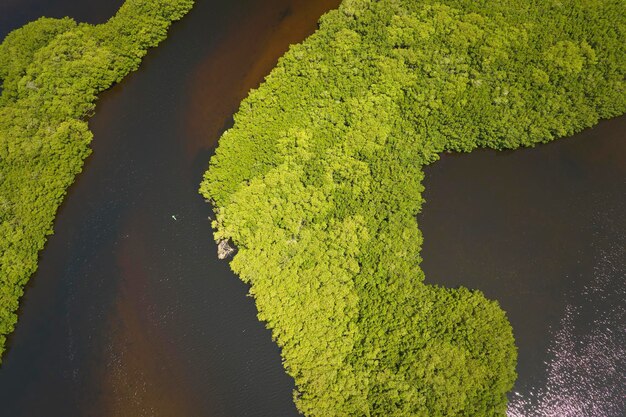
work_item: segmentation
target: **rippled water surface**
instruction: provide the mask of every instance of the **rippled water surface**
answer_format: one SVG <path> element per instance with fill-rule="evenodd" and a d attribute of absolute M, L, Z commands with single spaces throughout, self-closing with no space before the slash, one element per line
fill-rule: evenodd
<path fill-rule="evenodd" d="M 543 416 L 574 417 L 580 416 L 615 417 L 626 415 L 626 287 L 625 283 L 626 267 L 625 239 L 621 236 L 616 242 L 605 242 L 595 254 L 596 263 L 589 281 L 578 294 L 570 294 L 571 298 L 564 309 L 559 324 L 552 329 L 553 338 L 546 352 L 544 383 L 535 383 L 530 390 L 514 393 L 511 399 L 508 416 L 513 417 L 539 417 Z M 597 241 L 604 241 L 603 237 L 610 233 L 609 229 L 615 226 L 613 219 L 599 218 Z M 612 213 L 623 217 L 623 213 Z"/>
<path fill-rule="evenodd" d="M 532 149 L 509 152 L 479 151 L 469 155 L 447 155 L 426 170 L 426 206 L 418 219 L 425 237 L 423 266 L 429 282 L 482 289 L 489 298 L 498 300 L 510 318 L 519 349 L 518 380 L 510 396 L 509 417 L 624 417 L 626 413 L 626 164 L 626 116 L 602 124 L 575 136 Z"/>

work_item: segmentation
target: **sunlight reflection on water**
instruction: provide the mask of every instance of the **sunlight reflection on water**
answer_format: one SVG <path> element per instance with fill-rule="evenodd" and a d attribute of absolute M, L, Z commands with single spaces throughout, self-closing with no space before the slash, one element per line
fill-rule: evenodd
<path fill-rule="evenodd" d="M 615 417 L 626 416 L 626 310 L 625 295 L 626 259 L 623 241 L 606 251 L 601 251 L 591 284 L 585 286 L 581 294 L 583 302 L 578 305 L 568 304 L 549 348 L 545 382 L 532 388 L 527 392 L 515 392 L 509 403 L 508 417 Z"/>

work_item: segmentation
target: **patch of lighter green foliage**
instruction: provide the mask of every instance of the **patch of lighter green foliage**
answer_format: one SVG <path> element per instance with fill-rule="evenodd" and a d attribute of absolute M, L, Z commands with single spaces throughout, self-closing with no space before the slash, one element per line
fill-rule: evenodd
<path fill-rule="evenodd" d="M 14 329 L 19 300 L 30 277 L 36 270 L 38 253 L 44 246 L 47 236 L 52 233 L 55 214 L 75 176 L 81 171 L 84 159 L 90 154 L 89 144 L 92 137 L 86 121 L 94 111 L 97 94 L 119 81 L 130 72 L 136 70 L 147 50 L 165 39 L 169 25 L 184 16 L 193 4 L 193 0 L 127 0 L 114 17 L 100 25 L 78 24 L 69 18 L 60 19 L 42 18 L 10 33 L 0 45 L 0 80 L 3 89 L 0 98 L 0 357 L 4 350 L 6 338 Z"/>
<path fill-rule="evenodd" d="M 233 241 L 239 250 L 230 264 L 255 296 L 260 318 L 266 322 L 282 351 L 286 370 L 296 380 L 295 402 L 303 415 L 320 417 L 343 416 L 505 416 L 508 392 L 515 381 L 516 350 L 510 324 L 497 302 L 488 300 L 478 291 L 424 285 L 424 275 L 419 267 L 422 236 L 414 219 L 423 204 L 422 167 L 447 151 L 470 151 L 479 147 L 510 149 L 547 142 L 573 133 L 626 111 L 625 73 L 626 5 L 622 0 L 427 0 L 345 0 L 339 9 L 322 17 L 319 30 L 304 42 L 291 48 L 259 89 L 251 92 L 236 114 L 234 127 L 223 134 L 200 189 L 216 207 L 215 239 Z"/>

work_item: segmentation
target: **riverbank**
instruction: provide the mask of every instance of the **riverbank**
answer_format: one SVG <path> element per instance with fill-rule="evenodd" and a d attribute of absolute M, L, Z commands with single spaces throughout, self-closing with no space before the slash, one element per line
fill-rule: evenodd
<path fill-rule="evenodd" d="M 0 185 L 0 203 L 2 207 L 0 230 L 0 251 L 2 259 L 0 266 L 0 356 L 4 351 L 6 338 L 14 329 L 19 300 L 23 293 L 23 288 L 37 268 L 37 258 L 52 230 L 55 215 L 76 175 L 82 170 L 83 162 L 90 153 L 89 144 L 92 138 L 86 120 L 92 115 L 97 95 L 138 67 L 147 50 L 163 40 L 171 23 L 181 18 L 191 8 L 192 0 L 165 0 L 148 4 L 142 0 L 128 0 L 107 23 L 94 26 L 78 24 L 69 18 L 59 19 L 42 18 L 10 33 L 0 45 L 0 79 L 3 84 L 0 100 L 0 157 L 2 164 L 2 181 Z"/>
<path fill-rule="evenodd" d="M 54 236 L 50 237 L 22 303 L 19 322 L 0 371 L 0 398 L 4 412 L 15 417 L 51 416 L 127 417 L 128 413 L 170 417 L 169 412 L 197 416 L 299 416 L 292 399 L 293 380 L 283 372 L 279 350 L 258 318 L 252 298 L 246 297 L 247 287 L 236 278 L 225 263 L 204 255 L 216 253 L 207 219 L 211 211 L 196 190 L 217 137 L 210 133 L 215 126 L 189 122 L 189 116 L 206 104 L 225 117 L 214 122 L 218 127 L 230 124 L 229 106 L 236 106 L 246 93 L 239 85 L 257 86 L 265 75 L 256 63 L 261 60 L 271 67 L 288 47 L 315 30 L 320 5 L 300 0 L 262 1 L 198 1 L 191 12 L 173 27 L 167 39 L 146 56 L 139 70 L 128 76 L 121 84 L 103 93 L 88 126 L 94 134 L 93 151 L 56 217 Z M 228 74 L 233 89 L 220 90 L 210 82 L 200 85 L 200 80 L 219 80 Z M 48 8 L 59 4 L 42 1 L 40 14 L 57 15 Z M 222 45 L 247 44 L 233 50 Z M 199 97 L 197 89 L 207 90 Z M 285 9 L 293 12 L 284 18 Z"/>

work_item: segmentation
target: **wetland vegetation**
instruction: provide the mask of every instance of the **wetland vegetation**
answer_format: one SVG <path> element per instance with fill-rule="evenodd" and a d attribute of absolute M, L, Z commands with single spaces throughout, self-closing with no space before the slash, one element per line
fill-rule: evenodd
<path fill-rule="evenodd" d="M 422 239 L 415 217 L 422 205 L 423 165 L 435 162 L 441 152 L 468 152 L 478 148 L 517 149 L 567 136 L 626 111 L 625 4 L 621 1 L 471 1 L 345 0 L 339 9 L 322 17 L 319 30 L 301 44 L 292 47 L 262 85 L 242 103 L 233 128 L 224 133 L 201 186 L 201 193 L 216 205 L 215 240 L 234 242 L 238 248 L 230 267 L 250 286 L 260 314 L 282 350 L 285 368 L 297 383 L 294 399 L 300 411 L 308 416 L 505 416 L 508 392 L 515 381 L 516 350 L 510 324 L 497 302 L 486 299 L 479 291 L 425 285 L 419 256 Z"/>
<path fill-rule="evenodd" d="M 6 338 L 14 329 L 19 300 L 29 278 L 37 268 L 38 253 L 44 246 L 47 236 L 53 233 L 53 219 L 66 193 L 90 152 L 89 144 L 92 138 L 87 121 L 94 111 L 97 95 L 138 68 L 148 49 L 165 39 L 169 26 L 187 13 L 194 0 L 127 0 L 114 17 L 102 25 L 78 24 L 70 18 L 57 19 L 42 18 L 10 33 L 0 45 L 0 81 L 3 85 L 0 102 L 0 356 L 4 350 Z"/>
<path fill-rule="evenodd" d="M 285 367 L 296 383 L 295 401 L 300 411 L 309 416 L 503 416 L 506 410 L 506 393 L 514 383 L 516 350 L 511 329 L 503 309 L 477 291 L 425 285 L 420 263 L 422 236 L 414 218 L 423 205 L 423 168 L 447 151 L 470 151 L 477 148 L 514 149 L 563 137 L 625 111 L 625 5 L 618 0 L 539 2 L 445 0 L 439 1 L 346 0 L 339 10 L 324 16 L 318 32 L 285 56 L 263 86 L 242 103 L 234 128 L 225 133 L 200 191 L 216 205 L 216 240 L 235 243 L 238 249 L 231 266 L 250 285 L 260 313 L 282 350 Z M 86 122 L 93 112 L 97 94 L 137 68 L 147 49 L 163 39 L 170 24 L 191 8 L 191 0 L 128 0 L 116 16 L 103 25 L 76 24 L 72 19 L 40 19 L 10 34 L 0 47 L 0 317 L 0 352 L 15 324 L 18 301 L 37 264 L 37 255 L 51 232 L 56 211 L 90 151 L 91 134 Z M 12 363 L 16 372 L 5 374 L 5 397 L 24 398 L 29 407 L 6 405 L 13 414 L 30 408 L 35 385 L 42 390 L 36 405 L 50 414 L 69 415 L 60 408 L 50 407 L 45 396 L 56 396 L 65 407 L 70 402 L 51 387 L 70 382 L 63 393 L 87 398 L 101 389 L 69 376 L 78 367 L 109 366 L 91 355 L 74 361 L 74 354 L 88 349 L 78 343 L 66 361 L 68 338 L 79 327 L 66 316 L 91 309 L 90 293 L 104 293 L 73 270 L 70 281 L 80 281 L 93 292 L 80 292 L 69 282 L 55 317 L 47 309 L 35 310 L 58 337 Z M 241 337 L 216 289 L 198 291 L 200 283 L 179 302 L 175 290 L 184 286 L 182 280 L 161 290 L 163 311 L 190 308 L 217 306 L 206 315 L 229 326 Z M 184 380 L 203 392 L 204 412 L 221 405 L 203 377 L 218 375 L 219 364 L 245 361 L 220 359 L 204 367 L 180 334 L 171 338 L 201 378 Z M 129 260 L 150 270 L 151 290 L 164 276 L 193 278 L 176 263 L 167 276 L 160 245 L 151 259 L 130 251 Z M 186 232 L 187 247 L 176 245 L 169 228 L 161 230 L 161 239 L 188 257 L 179 264 L 196 266 L 202 280 L 208 267 L 191 248 L 202 248 L 203 239 Z M 153 143 L 166 140 L 167 132 L 156 113 L 138 123 Z M 184 74 L 190 71 L 184 55 L 171 55 L 168 62 L 160 61 L 159 69 Z M 150 164 L 143 174 L 155 179 L 161 189 L 184 189 L 189 184 L 154 176 Z M 250 381 L 241 377 L 219 383 L 230 394 Z M 142 98 L 143 102 L 176 102 L 165 90 Z M 172 194 L 138 207 L 138 214 L 152 204 L 165 211 Z M 217 340 L 225 337 L 201 314 L 197 319 Z M 93 226 L 72 247 L 72 254 L 100 230 Z M 142 351 L 161 366 L 177 367 L 179 363 Z M 149 79 L 156 86 L 176 86 L 166 75 Z M 184 329 L 190 317 L 183 313 L 171 327 Z M 157 233 L 166 213 L 145 228 Z M 99 331 L 88 326 L 82 336 L 89 341 Z M 207 38 L 190 31 L 184 43 Z M 177 383 L 186 404 L 192 395 Z M 173 160 L 171 147 L 158 155 Z M 35 324 L 29 334 L 41 334 L 41 325 Z M 203 336 L 199 350 L 210 354 Z M 50 355 L 51 346 L 59 347 L 60 355 Z M 183 170 L 174 163 L 168 174 Z M 75 297 L 85 301 L 68 308 Z M 193 206 L 193 195 L 181 205 Z M 109 282 L 113 267 L 103 272 Z M 132 157 L 116 162 L 129 166 Z M 136 282 L 135 268 L 127 279 Z"/>

